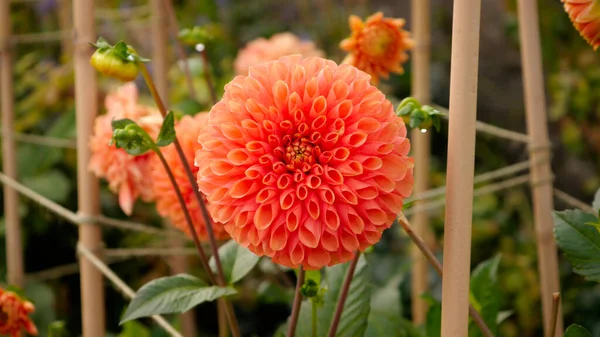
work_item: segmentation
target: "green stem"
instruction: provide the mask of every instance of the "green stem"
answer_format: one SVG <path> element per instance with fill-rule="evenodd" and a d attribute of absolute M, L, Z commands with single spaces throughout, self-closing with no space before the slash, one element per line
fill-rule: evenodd
<path fill-rule="evenodd" d="M 162 153 L 160 150 L 155 151 L 155 152 L 163 165 L 166 171 L 170 181 L 176 193 L 178 200 L 183 212 L 194 242 L 202 261 L 203 266 L 207 272 L 212 283 L 216 282 L 209 266 L 208 259 L 201 245 L 190 214 L 180 189 L 177 183 L 173 173 Z"/>
<path fill-rule="evenodd" d="M 301 289 L 304 283 L 305 275 L 305 271 L 300 264 L 297 278 L 297 282 L 296 284 L 294 300 L 290 320 L 288 327 L 287 337 L 294 337 L 300 311 L 301 304 L 303 296 L 301 292 Z"/>
<path fill-rule="evenodd" d="M 208 235 L 211 248 L 217 271 L 216 284 L 220 286 L 226 286 L 223 269 L 219 254 L 211 219 L 205 204 L 199 191 L 198 186 L 193 174 L 189 163 L 176 136 L 173 143 L 174 143 L 177 153 L 184 168 L 187 177 L 192 187 L 196 200 L 199 204 Z M 144 63 L 139 62 L 139 66 L 144 78 L 163 118 L 167 115 L 167 110 Z M 227 315 L 233 337 L 240 337 L 239 325 L 232 305 L 227 299 L 226 301 Z M 211 269 L 207 268 L 207 273 L 211 273 Z M 193 240 L 197 240 L 196 236 Z"/>
<path fill-rule="evenodd" d="M 355 256 L 351 263 L 349 267 L 343 284 L 341 293 L 336 308 L 330 328 L 328 335 L 330 337 L 336 337 L 337 330 L 341 317 L 349 290 L 353 277 L 356 268 L 361 252 L 356 252 Z"/>
<path fill-rule="evenodd" d="M 318 307 L 315 301 L 311 301 L 312 307 L 312 337 L 317 337 L 317 313 Z"/>

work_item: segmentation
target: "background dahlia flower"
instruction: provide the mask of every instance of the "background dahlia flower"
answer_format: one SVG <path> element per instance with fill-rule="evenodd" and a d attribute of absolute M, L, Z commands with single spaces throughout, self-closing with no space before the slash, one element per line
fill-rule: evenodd
<path fill-rule="evenodd" d="M 34 305 L 30 302 L 23 300 L 16 294 L 12 292 L 0 289 L 0 335 L 5 336 L 18 337 L 22 335 L 20 333 L 23 328 L 28 334 L 36 336 L 38 335 L 38 331 L 35 325 L 28 316 L 31 313 L 35 311 Z"/>
<path fill-rule="evenodd" d="M 249 76 L 238 76 L 226 86 L 223 99 L 210 110 L 208 125 L 198 137 L 202 147 L 196 154 L 199 189 L 208 196 L 210 212 L 215 221 L 223 224 L 234 240 L 257 254 L 271 257 L 274 262 L 294 268 L 301 264 L 305 269 L 317 269 L 351 260 L 357 250 L 362 251 L 380 240 L 383 231 L 391 225 L 413 187 L 413 159 L 407 156 L 410 146 L 403 121 L 395 115 L 392 105 L 378 89 L 369 83 L 370 76 L 350 65 L 342 65 L 317 57 L 303 58 L 300 54 L 250 67 Z"/>
<path fill-rule="evenodd" d="M 113 145 L 109 145 L 113 134 L 111 123 L 113 119 L 129 118 L 135 121 L 141 126 L 153 137 L 157 135 L 162 123 L 162 118 L 156 109 L 138 104 L 138 91 L 135 85 L 131 82 L 124 85 L 107 95 L 105 100 L 106 114 L 98 116 L 95 121 L 93 133 L 90 138 L 89 145 L 92 153 L 89 164 L 89 168 L 96 176 L 107 180 L 111 191 L 118 194 L 119 204 L 124 213 L 131 215 L 135 201 L 138 197 L 148 202 L 153 200 L 152 183 L 150 179 L 150 161 L 152 152 L 139 156 L 132 156 L 126 153 L 124 149 L 118 149 Z"/>
<path fill-rule="evenodd" d="M 164 217 L 168 217 L 174 226 L 190 236 L 190 231 L 174 189 L 160 160 L 155 155 L 152 164 L 152 179 L 156 205 L 158 213 Z M 199 205 L 195 198 L 193 188 L 188 179 L 183 166 L 173 144 L 166 147 L 161 148 L 162 153 L 174 174 L 175 178 L 183 196 L 193 221 L 194 227 L 201 241 L 208 240 L 208 236 Z M 204 112 L 193 116 L 184 116 L 175 126 L 176 134 L 194 174 L 198 173 L 198 168 L 194 166 L 195 152 L 201 148 L 197 138 L 200 132 L 206 125 L 208 118 L 208 113 Z M 216 239 L 229 239 L 229 234 L 223 230 L 222 224 L 214 224 L 213 228 Z"/>
<path fill-rule="evenodd" d="M 260 38 L 254 40 L 248 43 L 244 48 L 240 50 L 235 61 L 234 66 L 237 75 L 247 75 L 250 66 L 264 62 L 271 61 L 287 55 L 300 54 L 306 57 L 313 56 L 324 56 L 324 52 L 318 49 L 314 43 L 310 41 L 303 41 L 294 34 L 288 32 L 284 32 L 273 35 L 270 39 Z"/>
<path fill-rule="evenodd" d="M 405 23 L 404 19 L 384 18 L 383 13 L 377 12 L 371 16 L 364 22 L 358 17 L 352 14 L 349 18 L 349 24 L 351 31 L 351 36 L 343 40 L 340 44 L 340 48 L 349 53 L 342 63 L 353 65 L 371 75 L 373 84 L 378 84 L 380 76 L 387 79 L 390 72 L 402 74 L 404 71 L 402 64 L 408 60 L 408 55 L 406 51 L 412 48 L 414 43 L 410 37 L 410 33 L 402 29 Z"/>
<path fill-rule="evenodd" d="M 575 27 L 583 38 L 596 50 L 600 44 L 600 1 L 596 0 L 561 0 L 564 4 L 565 11 L 569 14 L 570 19 Z"/>

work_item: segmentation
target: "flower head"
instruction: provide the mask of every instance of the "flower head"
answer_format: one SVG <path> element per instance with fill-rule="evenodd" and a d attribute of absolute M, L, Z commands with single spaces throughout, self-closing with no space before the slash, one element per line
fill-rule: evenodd
<path fill-rule="evenodd" d="M 248 76 L 238 76 L 226 86 L 223 99 L 212 108 L 207 126 L 198 137 L 203 148 L 196 153 L 199 189 L 207 196 L 210 212 L 214 220 L 223 224 L 234 240 L 257 254 L 271 257 L 274 262 L 291 267 L 301 265 L 306 269 L 317 269 L 351 260 L 357 250 L 362 251 L 379 241 L 384 230 L 390 227 L 403 204 L 403 199 L 410 195 L 413 184 L 413 159 L 407 156 L 410 146 L 403 121 L 395 115 L 392 105 L 376 87 L 371 85 L 367 74 L 350 65 L 337 65 L 332 61 L 316 57 L 303 58 L 298 54 L 251 67 Z"/>
<path fill-rule="evenodd" d="M 250 66 L 264 62 L 271 61 L 287 55 L 300 54 L 306 57 L 313 56 L 324 56 L 323 51 L 317 49 L 314 43 L 310 41 L 303 41 L 293 34 L 288 32 L 284 32 L 273 35 L 270 39 L 259 38 L 248 43 L 245 48 L 240 51 L 235 61 L 234 67 L 238 75 L 247 75 Z"/>
<path fill-rule="evenodd" d="M 403 73 L 402 63 L 408 60 L 407 50 L 412 48 L 413 42 L 410 38 L 410 33 L 402 29 L 405 23 L 404 19 L 385 18 L 381 12 L 377 12 L 371 16 L 364 22 L 358 17 L 353 15 L 349 17 L 349 25 L 352 31 L 351 36 L 345 39 L 340 44 L 340 48 L 350 53 L 343 62 L 344 63 L 353 65 L 371 75 L 374 84 L 378 83 L 379 77 L 388 78 L 390 72 L 397 73 Z"/>
<path fill-rule="evenodd" d="M 570 19 L 573 23 L 574 27 L 578 30 L 580 34 L 593 48 L 595 51 L 600 45 L 600 1 L 596 0 L 561 0 L 564 4 L 565 11 L 569 14 Z"/>
<path fill-rule="evenodd" d="M 173 187 L 162 164 L 155 155 L 152 165 L 152 179 L 156 205 L 158 213 L 164 217 L 168 217 L 174 226 L 188 235 L 191 235 L 189 228 Z M 207 240 L 208 236 L 198 203 L 195 197 L 193 188 L 188 179 L 183 166 L 173 144 L 160 149 L 162 153 L 174 174 L 178 186 L 184 198 L 187 207 L 194 222 L 194 227 L 201 240 Z M 185 116 L 176 124 L 175 129 L 178 140 L 194 174 L 198 173 L 198 168 L 194 166 L 195 153 L 200 147 L 197 139 L 200 132 L 206 125 L 208 118 L 208 113 L 199 113 L 193 117 Z M 213 230 L 217 239 L 226 239 L 230 237 L 220 224 L 213 224 Z"/>
<path fill-rule="evenodd" d="M 150 179 L 150 166 L 151 152 L 140 156 L 132 156 L 126 153 L 124 149 L 117 149 L 115 145 L 109 145 L 113 135 L 111 123 L 113 119 L 129 118 L 135 121 L 147 131 L 151 136 L 157 135 L 162 122 L 162 118 L 156 109 L 138 104 L 138 92 L 136 86 L 132 83 L 127 83 L 108 95 L 105 100 L 106 114 L 96 117 L 93 133 L 90 139 L 89 144 L 92 154 L 89 164 L 89 168 L 97 177 L 107 179 L 109 187 L 114 193 L 118 194 L 120 207 L 126 214 L 130 215 L 135 201 L 138 197 L 145 201 L 153 200 L 152 183 Z"/>
<path fill-rule="evenodd" d="M 9 335 L 12 337 L 19 337 L 22 329 L 24 329 L 28 334 L 36 336 L 38 331 L 35 325 L 28 316 L 31 313 L 35 311 L 34 305 L 30 302 L 22 300 L 18 295 L 12 292 L 0 289 L 0 335 Z"/>

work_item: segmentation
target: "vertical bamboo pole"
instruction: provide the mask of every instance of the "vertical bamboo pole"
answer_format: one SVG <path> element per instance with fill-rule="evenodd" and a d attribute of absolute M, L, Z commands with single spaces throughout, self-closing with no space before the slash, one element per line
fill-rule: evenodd
<path fill-rule="evenodd" d="M 74 0 L 73 5 L 74 31 L 75 40 L 74 46 L 75 97 L 76 105 L 77 151 L 78 191 L 78 200 L 79 214 L 85 216 L 95 215 L 99 213 L 99 192 L 98 181 L 88 170 L 88 164 L 90 157 L 90 151 L 88 145 L 88 136 L 92 133 L 93 123 L 98 111 L 97 82 L 97 74 L 90 64 L 92 49 L 89 43 L 96 41 L 94 13 L 94 0 Z M 105 337 L 105 328 L 104 291 L 102 274 L 85 258 L 81 256 L 80 261 L 83 337 Z M 82 224 L 79 228 L 79 244 L 92 251 L 98 251 L 102 246 L 102 237 L 101 228 L 92 224 Z"/>
<path fill-rule="evenodd" d="M 168 22 L 163 0 L 151 0 L 152 16 L 152 63 L 154 80 L 159 94 L 163 99 L 166 105 L 168 103 L 168 74 L 169 66 L 167 48 L 168 50 Z M 184 336 L 190 337 L 198 335 L 195 321 L 194 312 L 190 311 L 180 316 L 182 332 Z M 189 271 L 189 267 L 186 256 L 174 256 L 169 259 L 171 274 L 185 273 Z M 180 247 L 184 246 L 184 241 L 178 237 L 172 237 L 170 244 L 174 247 Z M 170 222 L 164 221 L 163 226 L 171 226 Z"/>
<path fill-rule="evenodd" d="M 2 126 L 2 141 L 3 171 L 9 178 L 17 179 L 17 167 L 15 143 L 13 136 L 14 108 L 12 68 L 10 5 L 9 1 L 0 1 L 0 74 Z M 19 201 L 18 192 L 4 184 L 4 207 L 6 230 L 7 280 L 10 285 L 23 286 L 23 254 L 20 219 L 18 211 Z"/>
<path fill-rule="evenodd" d="M 415 46 L 412 52 L 412 95 L 422 103 L 428 104 L 430 100 L 430 0 L 412 0 L 411 6 L 412 30 Z M 414 323 L 419 325 L 424 323 L 427 311 L 427 303 L 421 297 L 428 289 L 428 262 L 417 246 L 414 244 L 412 253 L 414 264 L 412 270 L 412 318 Z M 416 164 L 414 193 L 418 194 L 428 189 L 429 172 L 430 168 L 429 160 L 430 156 L 430 137 L 428 133 L 423 133 L 417 128 L 412 131 L 412 144 L 414 151 L 414 157 Z M 413 221 L 417 235 L 423 238 L 431 237 L 427 212 L 423 210 L 415 212 Z M 416 206 L 417 211 L 421 202 L 417 202 Z"/>
<path fill-rule="evenodd" d="M 551 333 L 548 329 L 552 315 L 552 294 L 560 291 L 557 255 L 557 250 L 553 235 L 553 225 L 552 212 L 554 208 L 553 199 L 552 173 L 550 165 L 550 145 L 548 136 L 540 37 L 537 0 L 518 0 L 518 8 L 519 28 L 521 44 L 521 53 L 527 127 L 530 141 L 531 183 L 533 198 L 535 228 L 537 243 L 538 263 L 545 333 L 546 337 Z M 556 336 L 563 336 L 563 322 L 560 306 L 556 327 Z"/>
<path fill-rule="evenodd" d="M 442 316 L 441 337 L 468 336 L 468 317 L 471 239 L 475 137 L 478 73 L 480 22 L 481 0 L 454 0 L 451 65 L 450 94 L 450 108 L 447 171 L 447 190 L 446 195 L 447 203 L 445 217 L 444 257 L 442 289 Z"/>

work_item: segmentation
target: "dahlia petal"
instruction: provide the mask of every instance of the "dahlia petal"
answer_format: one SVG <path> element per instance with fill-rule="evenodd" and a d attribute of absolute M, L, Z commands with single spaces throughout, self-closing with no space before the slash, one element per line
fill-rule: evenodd
<path fill-rule="evenodd" d="M 340 226 L 340 218 L 336 210 L 333 206 L 329 206 L 326 210 L 324 214 L 324 222 L 328 228 L 334 231 L 338 229 Z"/>
<path fill-rule="evenodd" d="M 333 185 L 339 185 L 343 184 L 344 180 L 343 175 L 336 169 L 330 166 L 329 166 L 325 168 L 325 173 L 324 175 L 327 182 Z"/>
<path fill-rule="evenodd" d="M 335 200 L 335 196 L 334 192 L 330 188 L 326 186 L 322 186 L 319 190 L 319 195 L 321 200 L 326 203 L 331 205 L 332 204 L 333 204 Z"/>
<path fill-rule="evenodd" d="M 329 264 L 330 260 L 331 260 L 330 255 L 330 254 L 323 249 L 318 247 L 317 248 L 310 250 L 308 254 L 307 265 L 312 269 L 320 269 L 321 267 L 320 266 Z"/>
<path fill-rule="evenodd" d="M 254 222 L 257 229 L 262 230 L 268 228 L 272 223 L 279 212 L 277 208 L 272 204 L 264 205 L 264 204 L 259 207 L 254 216 Z"/>
<path fill-rule="evenodd" d="M 274 251 L 278 251 L 283 249 L 286 245 L 288 238 L 288 233 L 285 229 L 285 227 L 282 223 L 278 228 L 274 229 L 271 235 L 269 242 L 269 248 L 273 250 Z"/>
<path fill-rule="evenodd" d="M 340 243 L 337 236 L 337 232 L 335 235 L 330 232 L 327 230 L 325 230 L 321 238 L 321 243 L 324 249 L 328 251 L 329 252 L 335 252 L 339 249 L 340 245 Z"/>
<path fill-rule="evenodd" d="M 294 191 L 290 189 L 288 189 L 283 192 L 280 197 L 280 205 L 283 210 L 287 210 L 291 208 L 294 204 L 296 200 L 296 195 Z"/>
<path fill-rule="evenodd" d="M 134 201 L 134 197 L 132 189 L 129 183 L 122 183 L 120 187 L 118 195 L 119 199 L 119 205 L 122 210 L 126 215 L 131 216 L 133 208 Z"/>
<path fill-rule="evenodd" d="M 304 223 L 304 224 L 299 227 L 299 231 L 298 236 L 301 243 L 305 246 L 310 248 L 314 248 L 318 246 L 319 240 L 319 236 L 320 238 L 322 232 L 321 223 L 309 217 Z"/>

